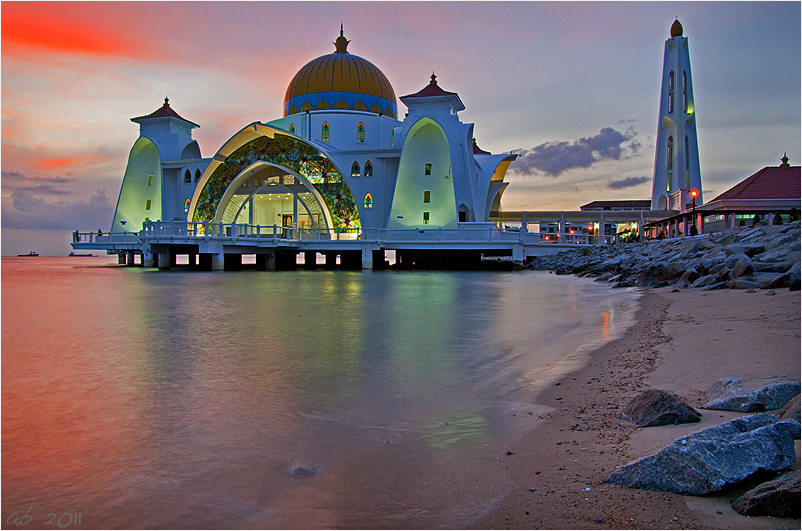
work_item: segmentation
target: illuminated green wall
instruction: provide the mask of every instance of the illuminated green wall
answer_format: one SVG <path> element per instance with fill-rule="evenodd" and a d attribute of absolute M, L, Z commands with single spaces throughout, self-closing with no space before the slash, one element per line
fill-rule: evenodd
<path fill-rule="evenodd" d="M 148 218 L 152 221 L 161 219 L 162 206 L 161 201 L 161 188 L 162 176 L 159 151 L 153 142 L 144 137 L 140 137 L 131 149 L 111 230 L 113 232 L 127 231 L 134 232 L 141 230 L 143 221 Z M 126 222 L 123 226 L 122 221 Z"/>
<path fill-rule="evenodd" d="M 399 165 L 399 171 L 387 229 L 430 228 L 457 228 L 457 213 L 448 139 L 441 126 L 429 118 L 423 118 L 410 128 L 405 140 Z M 429 224 L 424 224 L 424 211 L 429 213 Z M 426 175 L 426 164 L 431 164 L 431 175 Z M 424 203 L 425 191 L 429 192 L 429 203 Z"/>

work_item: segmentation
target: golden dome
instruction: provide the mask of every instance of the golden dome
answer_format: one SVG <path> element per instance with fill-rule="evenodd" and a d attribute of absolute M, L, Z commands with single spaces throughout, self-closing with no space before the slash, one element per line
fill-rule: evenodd
<path fill-rule="evenodd" d="M 397 118 L 397 105 L 394 90 L 385 75 L 372 63 L 347 51 L 348 40 L 343 36 L 342 28 L 335 44 L 335 52 L 314 59 L 300 69 L 289 84 L 284 99 L 284 116 L 310 110 L 344 109 L 368 111 Z"/>
<path fill-rule="evenodd" d="M 683 32 L 683 28 L 681 24 L 678 19 L 675 19 L 674 23 L 672 24 L 670 32 L 671 38 L 682 36 Z"/>

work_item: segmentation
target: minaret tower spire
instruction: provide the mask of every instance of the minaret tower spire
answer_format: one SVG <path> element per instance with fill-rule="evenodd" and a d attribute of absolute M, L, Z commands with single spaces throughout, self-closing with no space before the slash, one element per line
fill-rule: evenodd
<path fill-rule="evenodd" d="M 683 37 L 683 28 L 679 20 L 675 20 L 670 29 L 670 37 L 665 44 L 661 94 L 656 142 L 656 149 L 651 206 L 652 210 L 685 209 L 684 201 L 691 202 L 689 190 L 697 190 L 696 205 L 702 204 L 702 189 L 695 116 L 695 107 L 692 86 L 690 62 L 687 37 Z M 679 203 L 670 199 L 678 192 L 686 192 L 679 195 Z"/>

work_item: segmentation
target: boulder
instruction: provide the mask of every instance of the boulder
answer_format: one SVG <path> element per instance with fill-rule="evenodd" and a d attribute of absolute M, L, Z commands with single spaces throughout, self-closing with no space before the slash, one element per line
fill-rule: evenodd
<path fill-rule="evenodd" d="M 800 393 L 800 382 L 785 376 L 774 376 L 754 379 L 740 378 L 721 378 L 706 390 L 705 394 L 708 401 L 702 408 L 707 409 L 746 412 L 753 412 L 778 409 L 782 408 L 789 400 Z"/>
<path fill-rule="evenodd" d="M 800 518 L 800 470 L 788 471 L 776 479 L 762 484 L 747 492 L 732 502 L 732 508 L 740 514 L 747 516 L 767 516 L 789 518 Z"/>
<path fill-rule="evenodd" d="M 635 397 L 623 410 L 622 417 L 639 427 L 659 426 L 671 424 L 681 424 L 701 421 L 701 414 L 678 398 L 665 391 L 659 390 L 649 390 Z"/>
<path fill-rule="evenodd" d="M 734 279 L 743 276 L 756 272 L 754 266 L 748 256 L 744 252 L 739 252 L 731 255 L 725 259 L 724 264 L 730 271 L 730 278 Z"/>
<path fill-rule="evenodd" d="M 618 469 L 603 482 L 642 489 L 670 492 L 685 495 L 702 495 L 717 491 L 729 484 L 737 483 L 759 470 L 776 471 L 791 466 L 796 460 L 794 437 L 799 431 L 799 424 L 794 421 L 777 422 L 774 415 L 764 413 L 736 419 L 726 423 L 701 430 L 676 440 L 656 453 Z"/>
<path fill-rule="evenodd" d="M 765 246 L 760 243 L 748 243 L 742 242 L 740 243 L 736 243 L 726 246 L 724 249 L 725 254 L 730 255 L 739 253 L 743 253 L 750 258 L 765 251 Z"/>
<path fill-rule="evenodd" d="M 708 274 L 710 275 L 703 276 L 696 279 L 692 284 L 696 287 L 700 287 L 700 288 L 712 285 L 717 283 L 717 275 L 713 274 Z"/>

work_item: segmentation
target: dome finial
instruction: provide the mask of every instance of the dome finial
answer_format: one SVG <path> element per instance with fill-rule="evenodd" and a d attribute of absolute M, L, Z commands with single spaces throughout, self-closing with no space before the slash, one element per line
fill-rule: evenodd
<path fill-rule="evenodd" d="M 784 155 L 781 159 L 782 163 L 780 166 L 782 168 L 789 168 L 790 166 L 790 164 L 788 164 L 788 160 L 787 153 L 784 153 Z"/>
<path fill-rule="evenodd" d="M 164 102 L 163 106 L 168 107 L 169 107 L 169 100 L 167 96 L 165 96 Z"/>
<path fill-rule="evenodd" d="M 436 77 L 434 70 L 431 76 L 430 86 L 431 85 L 437 85 Z"/>
<path fill-rule="evenodd" d="M 671 27 L 670 32 L 671 38 L 677 37 L 681 37 L 683 34 L 683 26 L 676 17 L 675 20 Z"/>
<path fill-rule="evenodd" d="M 350 53 L 347 51 L 347 47 L 350 41 L 345 38 L 343 34 L 343 26 L 341 22 L 340 35 L 333 44 L 334 44 L 336 48 L 335 53 Z"/>

